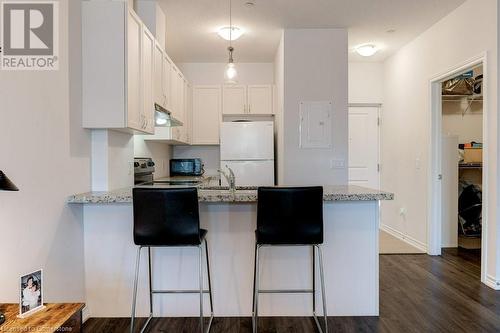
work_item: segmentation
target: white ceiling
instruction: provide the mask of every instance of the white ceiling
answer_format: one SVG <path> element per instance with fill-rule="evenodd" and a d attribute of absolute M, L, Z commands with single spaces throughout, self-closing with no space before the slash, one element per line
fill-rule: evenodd
<path fill-rule="evenodd" d="M 247 31 L 240 39 L 234 42 L 235 52 L 234 57 L 236 62 L 272 62 L 279 42 L 281 28 L 349 28 L 349 61 L 367 61 L 352 51 L 358 44 L 374 43 L 382 50 L 368 60 L 379 61 L 383 60 L 424 31 L 440 19 L 464 2 L 466 0 L 254 0 L 255 6 L 249 7 L 244 4 L 249 0 L 233 0 L 233 24 L 243 28 Z M 227 42 L 216 35 L 217 28 L 229 25 L 229 0 L 158 0 L 167 16 L 167 50 L 175 62 L 225 62 L 227 58 Z M 396 32 L 386 32 L 392 29 Z"/>

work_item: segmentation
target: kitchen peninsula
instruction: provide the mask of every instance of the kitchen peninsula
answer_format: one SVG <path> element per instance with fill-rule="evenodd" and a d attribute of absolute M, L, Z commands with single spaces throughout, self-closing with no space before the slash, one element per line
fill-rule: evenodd
<path fill-rule="evenodd" d="M 379 200 L 393 200 L 393 194 L 354 186 L 324 186 L 324 219 L 325 237 L 324 244 L 325 272 L 328 316 L 377 316 L 379 312 L 378 236 L 379 216 Z M 134 265 L 136 250 L 132 236 L 133 221 L 131 188 L 107 192 L 93 192 L 69 196 L 68 204 L 83 204 L 86 298 L 87 307 L 85 316 L 98 317 L 130 317 Z M 201 227 L 208 230 L 208 235 L 216 316 L 250 316 L 252 303 L 254 232 L 256 228 L 257 190 L 250 188 L 238 189 L 234 192 L 224 188 L 200 186 L 199 192 Z M 264 288 L 310 288 L 312 275 L 310 270 L 304 269 L 311 260 L 311 249 L 305 248 L 283 247 L 267 251 L 263 248 L 261 263 L 261 283 Z M 195 268 L 198 258 L 196 249 L 165 249 L 153 250 L 153 288 L 192 288 L 197 285 Z M 272 297 L 262 295 L 260 313 L 264 316 L 310 316 L 312 300 L 311 295 L 280 295 Z M 194 295 L 169 295 L 155 297 L 156 316 L 196 316 L 198 311 Z M 146 317 L 148 306 L 146 271 L 148 261 L 143 261 L 139 286 L 138 315 Z"/>

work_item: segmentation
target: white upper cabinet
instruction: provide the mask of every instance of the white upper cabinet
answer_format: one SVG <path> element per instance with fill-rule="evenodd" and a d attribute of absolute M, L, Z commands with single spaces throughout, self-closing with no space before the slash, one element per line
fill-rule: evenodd
<path fill-rule="evenodd" d="M 102 128 L 122 130 L 130 132 L 137 132 L 150 133 L 154 130 L 152 118 L 154 114 L 152 109 L 146 105 L 145 98 L 148 98 L 148 104 L 152 102 L 152 76 L 152 35 L 147 33 L 140 19 L 126 2 L 104 1 L 83 1 L 82 6 L 82 82 L 83 128 Z M 144 79 L 151 80 L 144 83 Z"/>
<path fill-rule="evenodd" d="M 159 44 L 160 43 L 155 43 L 154 56 L 154 102 L 160 105 L 166 109 L 166 100 L 164 91 L 164 84 L 165 86 L 164 77 L 164 54 L 163 50 Z"/>
<path fill-rule="evenodd" d="M 223 87 L 223 104 L 222 108 L 223 114 L 227 115 L 238 114 L 243 114 L 247 113 L 247 97 L 246 86 L 242 85 L 230 85 Z"/>
<path fill-rule="evenodd" d="M 247 104 L 248 106 L 247 113 L 254 114 L 262 114 L 264 115 L 273 114 L 273 89 L 272 85 L 249 85 L 247 88 L 247 92 L 248 100 Z"/>
<path fill-rule="evenodd" d="M 132 11 L 128 11 L 127 18 L 127 65 L 125 69 L 126 73 L 127 91 L 127 102 L 126 106 L 127 116 L 127 127 L 137 130 L 144 130 L 144 117 L 142 113 L 143 108 L 141 98 L 141 62 L 142 64 L 141 56 L 142 28 L 140 20 Z"/>
<path fill-rule="evenodd" d="M 268 115 L 273 114 L 273 85 L 228 85 L 223 87 L 223 104 L 222 111 L 224 115 L 238 115 L 245 114 Z"/>
<path fill-rule="evenodd" d="M 154 59 L 155 41 L 154 37 L 147 28 L 143 27 L 142 50 L 142 75 L 143 91 L 142 96 L 143 104 L 143 108 L 142 112 L 144 124 L 144 128 L 147 133 L 154 134 L 154 87 L 153 83 L 154 69 Z"/>
<path fill-rule="evenodd" d="M 171 110 L 172 106 L 171 74 L 172 62 L 164 52 L 163 61 L 163 70 L 162 75 L 163 89 L 163 93 L 165 101 L 164 105 L 165 109 L 170 110 Z"/>
<path fill-rule="evenodd" d="M 135 133 L 140 132 L 150 134 L 154 133 L 154 103 L 159 104 L 172 113 L 172 117 L 182 122 L 185 114 L 184 77 L 172 62 L 160 44 L 126 1 L 82 1 L 82 62 L 83 128 L 103 128 L 120 130 Z M 177 72 L 172 72 L 173 67 Z"/>
<path fill-rule="evenodd" d="M 215 145 L 219 144 L 219 127 L 221 119 L 221 87 L 217 85 L 212 86 L 194 86 L 192 93 L 192 121 L 191 125 L 192 131 L 192 139 L 191 143 L 195 145 Z"/>

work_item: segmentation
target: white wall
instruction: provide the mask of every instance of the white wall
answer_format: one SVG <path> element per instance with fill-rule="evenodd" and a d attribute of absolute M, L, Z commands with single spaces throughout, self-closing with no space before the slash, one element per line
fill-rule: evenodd
<path fill-rule="evenodd" d="M 19 276 L 40 268 L 44 268 L 44 301 L 57 302 L 84 301 L 84 274 L 82 208 L 78 206 L 70 206 L 65 203 L 67 195 L 90 190 L 90 132 L 81 128 L 81 78 L 80 1 L 59 1 L 59 31 L 60 69 L 56 71 L 2 71 L 0 75 L 0 99 L 2 103 L 0 111 L 0 168 L 20 187 L 20 192 L 0 192 L 0 260 L 1 264 L 0 283 L 0 302 L 18 302 Z"/>
<path fill-rule="evenodd" d="M 285 29 L 284 34 L 284 119 L 283 128 L 284 156 L 283 183 L 288 184 L 319 184 L 323 185 L 336 184 L 347 184 L 348 178 L 347 166 L 348 156 L 348 128 L 347 123 L 348 113 L 347 106 L 348 94 L 347 29 Z M 299 105 L 301 101 L 333 101 L 333 149 L 300 149 L 299 144 Z M 331 159 L 341 159 L 345 161 L 345 167 L 341 169 L 330 169 Z"/>
<path fill-rule="evenodd" d="M 172 157 L 172 146 L 162 143 L 149 141 L 145 141 L 143 136 L 139 135 L 134 135 L 134 157 L 147 157 L 152 158 L 155 163 L 155 172 L 154 177 L 155 179 L 169 176 L 169 161 Z"/>
<path fill-rule="evenodd" d="M 217 171 L 220 167 L 220 150 L 218 145 L 216 146 L 174 146 L 174 158 L 201 158 L 204 164 L 205 175 L 218 175 Z"/>
<path fill-rule="evenodd" d="M 349 103 L 358 103 L 379 104 L 383 103 L 383 95 L 384 64 L 381 62 L 350 62 L 348 65 L 348 86 L 349 88 L 348 93 L 349 98 L 348 99 Z"/>
<path fill-rule="evenodd" d="M 489 146 L 485 152 L 490 160 L 489 185 L 492 193 L 487 211 L 489 220 L 488 231 L 488 249 L 487 272 L 492 278 L 499 278 L 496 261 L 500 259 L 496 251 L 497 233 L 499 229 L 497 223 L 498 157 L 497 76 L 497 2 L 493 0 L 469 0 L 403 48 L 385 62 L 384 77 L 384 110 L 382 114 L 382 167 L 381 188 L 395 193 L 395 200 L 383 203 L 382 220 L 386 225 L 423 245 L 427 245 L 427 203 L 430 144 L 430 79 L 447 71 L 486 51 L 488 52 L 488 62 L 486 76 L 489 94 L 487 101 L 488 109 L 488 134 Z M 474 28 L 470 29 L 470 17 L 481 18 L 474 21 Z M 399 216 L 400 208 L 407 208 L 407 215 Z"/>
<path fill-rule="evenodd" d="M 274 62 L 275 94 L 274 98 L 275 106 L 275 144 L 276 150 L 275 154 L 276 156 L 275 160 L 276 164 L 277 184 L 282 186 L 284 175 L 284 138 L 283 131 L 284 121 L 283 117 L 284 105 L 284 35 L 282 31 L 279 45 L 276 53 Z"/>
<path fill-rule="evenodd" d="M 459 143 L 472 142 L 470 141 L 483 142 L 483 133 L 482 128 L 483 124 L 482 105 L 476 102 L 472 104 L 472 108 L 463 115 L 461 114 L 463 112 L 459 102 L 445 102 L 443 105 L 443 113 L 442 126 L 443 134 L 448 135 L 457 135 L 459 138 Z"/>

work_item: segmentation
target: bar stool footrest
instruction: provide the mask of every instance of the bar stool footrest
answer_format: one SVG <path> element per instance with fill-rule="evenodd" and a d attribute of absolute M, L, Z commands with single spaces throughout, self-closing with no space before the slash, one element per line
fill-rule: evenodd
<path fill-rule="evenodd" d="M 154 294 L 199 294 L 201 290 L 197 289 L 193 289 L 191 290 L 156 290 L 150 291 Z M 203 290 L 203 293 L 209 293 L 209 290 Z"/>
<path fill-rule="evenodd" d="M 258 293 L 281 293 L 292 294 L 296 293 L 303 294 L 310 294 L 314 293 L 314 290 L 312 289 L 293 289 L 289 290 L 283 289 L 278 289 L 274 290 L 257 290 Z"/>

